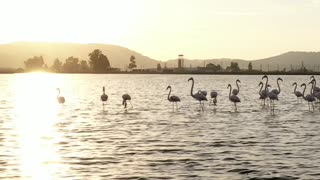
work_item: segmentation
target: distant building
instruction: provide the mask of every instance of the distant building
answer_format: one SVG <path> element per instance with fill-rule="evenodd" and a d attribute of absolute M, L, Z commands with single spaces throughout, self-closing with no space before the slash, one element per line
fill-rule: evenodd
<path fill-rule="evenodd" d="M 182 54 L 181 53 L 178 57 L 178 67 L 179 69 L 183 69 L 184 67 L 184 55 Z"/>

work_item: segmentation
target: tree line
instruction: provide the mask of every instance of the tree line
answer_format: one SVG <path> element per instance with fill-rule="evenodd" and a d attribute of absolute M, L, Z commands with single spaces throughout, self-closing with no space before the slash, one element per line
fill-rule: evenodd
<path fill-rule="evenodd" d="M 224 69 L 220 64 L 216 65 L 212 63 L 207 64 L 205 67 L 206 68 L 197 68 L 200 69 L 213 72 L 227 72 L 236 73 L 243 72 L 254 73 L 263 72 L 261 68 L 260 70 L 253 69 L 252 61 L 248 63 L 248 68 L 246 69 L 240 69 L 239 64 L 236 62 L 231 62 L 229 66 L 228 66 Z M 270 71 L 267 72 L 282 73 L 287 73 L 285 72 L 292 73 L 305 73 L 312 72 L 312 70 L 308 70 L 303 64 L 301 67 L 301 68 L 288 70 L 286 68 Z"/>
<path fill-rule="evenodd" d="M 35 56 L 26 60 L 24 63 L 26 72 L 27 71 L 50 71 L 60 73 L 83 73 L 88 72 L 101 73 L 119 70 L 116 68 L 112 68 L 110 62 L 108 58 L 105 54 L 103 54 L 101 50 L 97 49 L 95 49 L 95 50 L 88 54 L 89 60 L 89 61 L 84 60 L 80 60 L 79 58 L 72 56 L 68 57 L 63 63 L 60 59 L 56 58 L 53 63 L 51 67 L 48 67 L 44 60 L 42 56 Z M 134 56 L 131 56 L 129 60 L 130 64 L 129 62 L 128 68 L 131 70 L 137 67 L 136 63 L 135 58 Z"/>

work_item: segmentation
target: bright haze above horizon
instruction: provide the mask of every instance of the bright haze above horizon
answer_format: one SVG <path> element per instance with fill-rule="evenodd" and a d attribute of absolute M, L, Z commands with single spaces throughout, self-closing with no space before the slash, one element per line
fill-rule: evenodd
<path fill-rule="evenodd" d="M 187 59 L 200 59 L 226 57 L 230 58 L 255 59 L 267 57 L 289 51 L 319 51 L 320 38 L 319 34 L 320 30 L 320 0 L 271 0 L 267 1 L 259 0 L 246 0 L 242 1 L 236 0 L 176 0 L 30 0 L 26 1 L 12 0 L 5 0 L 0 2 L 0 44 L 21 41 L 52 42 L 93 43 L 113 44 L 126 47 L 158 60 L 175 59 L 181 52 Z"/>

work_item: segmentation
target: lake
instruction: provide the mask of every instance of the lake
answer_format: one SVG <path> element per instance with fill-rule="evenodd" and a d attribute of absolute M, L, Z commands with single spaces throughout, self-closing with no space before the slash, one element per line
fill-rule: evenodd
<path fill-rule="evenodd" d="M 125 75 L 49 74 L 33 73 L 31 74 L 22 74 L 0 75 L 0 179 L 169 179 L 252 179 L 269 179 L 278 177 L 284 179 L 320 179 L 320 113 L 318 109 L 313 113 L 308 112 L 308 105 L 305 101 L 299 104 L 293 93 L 292 83 L 310 83 L 309 76 L 280 76 L 284 81 L 281 85 L 282 89 L 273 116 L 268 108 L 261 105 L 258 93 L 259 89 L 258 84 L 263 76 L 227 75 L 192 75 L 195 79 L 195 90 L 216 90 L 219 94 L 216 109 L 206 101 L 204 111 L 200 111 L 199 103 L 190 96 L 191 82 L 187 81 L 191 75 Z M 239 96 L 241 100 L 236 113 L 233 105 L 228 98 L 229 91 L 226 86 L 230 83 L 234 88 L 236 79 L 241 79 Z M 172 85 L 172 94 L 180 96 L 179 111 L 173 111 L 172 106 L 167 99 L 167 85 Z M 125 111 L 122 105 L 122 96 L 125 92 L 131 95 L 133 107 Z M 107 104 L 103 107 L 101 102 L 102 86 L 106 86 L 106 93 L 109 97 Z M 58 86 L 66 100 L 66 104 L 60 105 L 56 100 Z M 276 87 L 276 76 L 268 76 L 272 89 Z M 298 90 L 302 91 L 299 85 Z"/>

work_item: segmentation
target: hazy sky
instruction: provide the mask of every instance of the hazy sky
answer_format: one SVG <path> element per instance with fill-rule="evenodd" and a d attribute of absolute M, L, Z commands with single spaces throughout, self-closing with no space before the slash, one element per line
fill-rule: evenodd
<path fill-rule="evenodd" d="M 200 59 L 225 57 L 251 59 L 261 58 L 279 54 L 288 51 L 320 51 L 320 0 L 27 0 L 0 0 L 0 43 L 5 43 L 17 41 L 43 41 L 116 44 L 127 47 L 155 59 L 164 60 L 176 58 L 178 54 L 183 53 L 186 58 L 196 58 Z"/>

